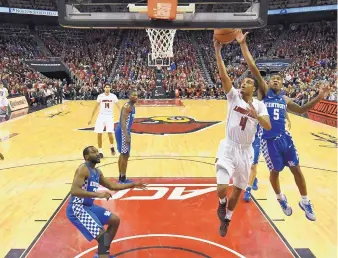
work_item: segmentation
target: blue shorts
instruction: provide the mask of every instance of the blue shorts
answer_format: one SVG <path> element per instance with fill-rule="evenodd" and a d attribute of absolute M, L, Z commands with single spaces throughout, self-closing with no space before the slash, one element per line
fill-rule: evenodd
<path fill-rule="evenodd" d="M 115 130 L 115 135 L 117 146 L 117 150 L 122 154 L 130 154 L 131 147 L 131 143 L 127 143 L 125 142 L 125 138 L 122 132 L 122 130 L 119 123 L 116 127 Z M 131 136 L 129 131 L 129 136 Z"/>
<path fill-rule="evenodd" d="M 112 214 L 111 212 L 99 206 L 95 205 L 89 206 L 85 206 L 81 204 L 75 204 L 69 203 L 66 212 L 67 217 L 74 226 L 85 236 L 88 241 L 91 241 L 96 238 L 99 234 L 100 230 L 104 230 L 103 226 L 108 222 Z"/>
<path fill-rule="evenodd" d="M 260 141 L 262 140 L 258 137 L 255 137 L 255 139 L 253 143 L 252 142 L 252 146 L 254 151 L 254 157 L 252 165 L 254 165 L 258 164 L 260 153 L 260 144 L 261 146 Z"/>
<path fill-rule="evenodd" d="M 291 136 L 287 131 L 285 134 L 275 138 L 271 139 L 262 139 L 261 143 L 262 145 L 262 151 L 267 165 L 270 171 L 274 170 L 278 172 L 282 171 L 285 166 L 292 167 L 299 165 L 299 157 Z"/>

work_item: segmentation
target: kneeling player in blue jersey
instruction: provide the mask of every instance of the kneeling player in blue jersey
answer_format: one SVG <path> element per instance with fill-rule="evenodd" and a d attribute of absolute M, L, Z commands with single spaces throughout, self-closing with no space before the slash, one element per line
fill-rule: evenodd
<path fill-rule="evenodd" d="M 279 180 L 279 173 L 283 170 L 285 166 L 289 167 L 293 175 L 301 196 L 300 207 L 305 213 L 306 218 L 312 221 L 316 221 L 316 216 L 314 212 L 312 204 L 308 197 L 307 189 L 305 180 L 299 164 L 299 157 L 291 136 L 285 127 L 287 109 L 295 113 L 302 114 L 308 111 L 324 98 L 329 91 L 328 87 L 322 87 L 319 91 L 318 96 L 301 107 L 282 93 L 283 79 L 279 74 L 272 75 L 267 85 L 263 79 L 249 51 L 246 41 L 246 34 L 237 36 L 237 40 L 240 44 L 243 55 L 252 73 L 258 81 L 259 89 L 259 99 L 263 99 L 268 111 L 271 121 L 272 129 L 268 131 L 263 129 L 261 142 L 263 155 L 270 171 L 270 182 L 276 194 L 279 203 L 285 215 L 290 216 L 292 213 L 292 209 L 288 203 L 286 197 L 281 190 Z"/>
<path fill-rule="evenodd" d="M 98 243 L 98 253 L 93 257 L 106 258 L 111 258 L 115 256 L 110 256 L 110 245 L 116 234 L 119 226 L 120 220 L 116 215 L 102 207 L 93 204 L 95 198 L 109 199 L 112 195 L 109 191 L 101 192 L 97 192 L 100 184 L 110 190 L 116 191 L 131 188 L 137 188 L 146 189 L 146 185 L 142 181 L 137 183 L 127 184 L 122 185 L 113 183 L 104 177 L 100 169 L 95 168 L 96 164 L 100 162 L 100 153 L 94 146 L 88 146 L 83 151 L 83 156 L 85 160 L 85 163 L 80 165 L 76 171 L 70 192 L 71 196 L 66 211 L 67 217 L 74 226 L 85 236 L 88 241 L 92 241 L 94 238 Z M 108 225 L 107 230 L 104 229 L 104 225 Z"/>

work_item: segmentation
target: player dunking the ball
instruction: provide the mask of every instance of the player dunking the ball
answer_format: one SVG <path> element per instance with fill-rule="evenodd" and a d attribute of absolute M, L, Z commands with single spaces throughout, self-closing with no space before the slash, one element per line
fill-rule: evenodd
<path fill-rule="evenodd" d="M 253 163 L 251 167 L 251 171 L 248 185 L 244 193 L 243 197 L 244 201 L 249 202 L 251 199 L 251 190 L 258 190 L 257 168 L 261 151 L 261 144 L 262 128 L 258 125 L 254 141 L 252 145 L 254 152 L 254 156 Z M 248 33 L 244 35 L 240 30 L 236 38 L 237 42 L 240 44 L 241 48 L 244 58 L 248 65 L 252 75 L 255 77 L 259 71 L 256 66 L 246 44 L 246 37 Z M 286 117 L 288 124 L 289 130 L 291 127 L 291 122 L 287 113 L 286 112 Z M 257 98 L 261 100 L 262 95 L 259 89 L 257 92 Z M 261 79 L 256 81 L 259 83 L 262 83 Z"/>
<path fill-rule="evenodd" d="M 128 161 L 130 155 L 131 145 L 131 129 L 135 115 L 135 104 L 138 98 L 137 90 L 130 90 L 129 95 L 129 102 L 125 103 L 121 111 L 120 120 L 115 129 L 115 136 L 118 150 L 120 154 L 118 161 L 119 175 L 119 183 L 131 183 L 132 181 L 126 178 L 126 173 Z"/>
<path fill-rule="evenodd" d="M 214 43 L 217 65 L 223 88 L 227 96 L 228 104 L 226 131 L 226 137 L 219 144 L 215 165 L 216 169 L 217 185 L 217 192 L 219 200 L 219 205 L 217 210 L 217 214 L 220 221 L 219 233 L 223 238 L 227 233 L 228 228 L 232 215 L 242 191 L 246 189 L 248 182 L 253 156 L 253 150 L 252 146 L 257 128 L 258 123 L 264 128 L 268 130 L 271 128 L 269 116 L 266 107 L 263 102 L 253 98 L 254 89 L 257 88 L 256 82 L 253 78 L 245 77 L 241 83 L 240 91 L 235 89 L 232 85 L 232 82 L 228 75 L 222 59 L 221 52 L 222 46 L 214 39 Z M 232 192 L 227 205 L 227 201 L 226 196 L 231 177 L 233 182 Z"/>
<path fill-rule="evenodd" d="M 116 234 L 119 226 L 120 220 L 116 215 L 102 207 L 98 206 L 94 204 L 94 198 L 108 199 L 112 196 L 110 192 L 106 191 L 102 192 L 98 192 L 99 184 L 110 190 L 115 191 L 131 188 L 135 188 L 146 189 L 146 185 L 142 181 L 137 183 L 127 184 L 122 185 L 113 183 L 106 178 L 104 176 L 100 169 L 95 168 L 96 164 L 100 162 L 100 154 L 96 148 L 90 145 L 83 150 L 83 156 L 85 160 L 85 163 L 80 165 L 76 171 L 70 192 L 71 196 L 67 207 L 66 214 L 71 223 L 85 236 L 88 241 L 92 241 L 94 238 L 98 243 L 98 253 L 93 257 L 106 258 L 111 258 L 115 256 L 110 256 L 110 245 Z M 104 229 L 104 225 L 108 225 L 107 229 Z"/>
<path fill-rule="evenodd" d="M 90 125 L 95 114 L 100 105 L 100 109 L 99 114 L 96 121 L 94 130 L 98 135 L 98 144 L 100 156 L 102 158 L 104 157 L 102 149 L 102 134 L 105 127 L 107 133 L 108 131 L 108 136 L 110 144 L 111 154 L 115 156 L 114 140 L 113 136 L 114 126 L 114 104 L 120 109 L 118 103 L 118 99 L 116 95 L 111 93 L 111 88 L 110 84 L 106 84 L 104 88 L 104 93 L 100 94 L 97 98 L 97 102 L 92 113 L 91 118 L 87 125 Z"/>
<path fill-rule="evenodd" d="M 288 203 L 286 196 L 282 193 L 279 181 L 279 173 L 283 170 L 285 166 L 288 166 L 294 177 L 297 186 L 301 195 L 300 207 L 305 213 L 306 218 L 312 221 L 316 221 L 316 216 L 313 209 L 313 206 L 308 196 L 305 178 L 301 170 L 299 163 L 299 157 L 291 136 L 285 127 L 285 121 L 287 109 L 298 114 L 302 114 L 308 111 L 324 98 L 328 91 L 328 87 L 322 87 L 319 91 L 318 96 L 303 106 L 299 106 L 281 92 L 283 81 L 281 76 L 277 74 L 271 76 L 268 86 L 264 81 L 252 58 L 246 59 L 254 75 L 259 82 L 259 86 L 261 94 L 270 116 L 271 120 L 272 129 L 268 131 L 263 129 L 262 136 L 262 152 L 269 170 L 270 170 L 270 182 L 276 194 L 277 199 L 285 215 L 290 216 L 292 213 L 292 209 Z M 240 44 L 243 53 L 250 53 L 245 42 L 247 33 L 243 35 L 243 39 Z"/>

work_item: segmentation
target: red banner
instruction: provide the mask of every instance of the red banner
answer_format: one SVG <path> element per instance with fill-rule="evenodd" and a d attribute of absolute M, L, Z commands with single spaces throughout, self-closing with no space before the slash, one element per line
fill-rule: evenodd
<path fill-rule="evenodd" d="M 338 127 L 337 118 L 337 102 L 333 101 L 322 100 L 313 107 L 308 113 L 308 117 L 313 120 L 319 122 L 324 123 L 331 126 Z"/>

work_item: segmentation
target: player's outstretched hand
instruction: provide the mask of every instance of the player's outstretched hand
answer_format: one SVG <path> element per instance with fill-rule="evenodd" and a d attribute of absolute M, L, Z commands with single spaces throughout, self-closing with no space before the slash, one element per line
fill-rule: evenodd
<path fill-rule="evenodd" d="M 257 112 L 256 111 L 252 103 L 252 102 L 247 103 L 249 104 L 249 114 L 256 119 L 258 118 Z"/>
<path fill-rule="evenodd" d="M 140 182 L 136 182 L 134 185 L 134 188 L 137 188 L 145 190 L 147 189 L 147 184 L 146 184 L 142 181 L 138 181 Z"/>
<path fill-rule="evenodd" d="M 98 198 L 105 199 L 110 200 L 108 199 L 112 197 L 111 193 L 106 191 L 107 192 L 99 192 L 98 194 Z"/>
<path fill-rule="evenodd" d="M 0 160 L 4 160 L 4 156 L 0 153 Z"/>
<path fill-rule="evenodd" d="M 222 44 L 220 44 L 214 37 L 213 39 L 214 47 L 216 52 L 221 50 L 222 48 Z"/>
<path fill-rule="evenodd" d="M 323 98 L 328 94 L 330 90 L 329 85 L 329 83 L 326 83 L 326 84 L 322 86 L 319 90 L 319 95 Z"/>
<path fill-rule="evenodd" d="M 247 32 L 243 34 L 241 30 L 239 30 L 239 32 L 237 34 L 236 39 L 239 44 L 242 44 L 246 42 L 246 38 L 249 33 L 250 32 Z"/>

